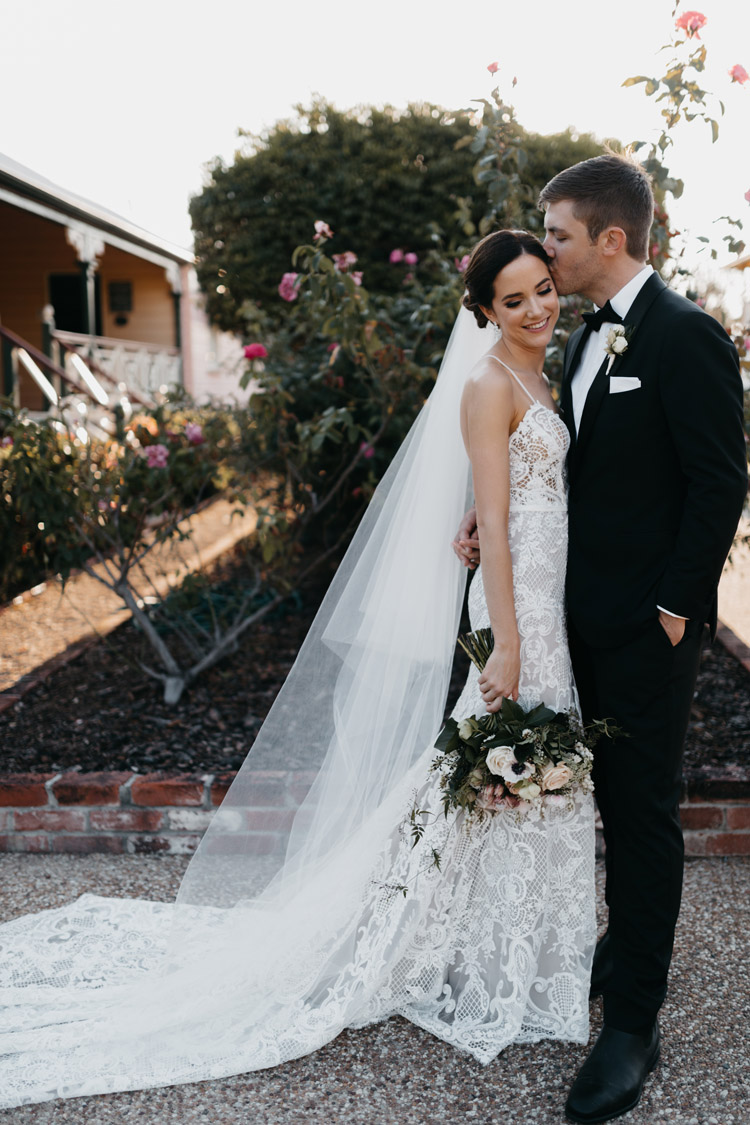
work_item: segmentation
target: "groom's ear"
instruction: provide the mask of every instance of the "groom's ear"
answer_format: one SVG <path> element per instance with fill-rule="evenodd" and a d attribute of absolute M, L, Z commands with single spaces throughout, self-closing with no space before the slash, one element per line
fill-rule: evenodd
<path fill-rule="evenodd" d="M 601 232 L 597 241 L 600 251 L 607 256 L 613 256 L 623 252 L 627 253 L 627 237 L 623 229 L 612 225 Z"/>

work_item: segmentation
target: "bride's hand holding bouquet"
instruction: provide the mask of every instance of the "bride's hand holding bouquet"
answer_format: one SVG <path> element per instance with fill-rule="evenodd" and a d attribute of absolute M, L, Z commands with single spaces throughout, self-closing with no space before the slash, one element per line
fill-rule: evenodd
<path fill-rule="evenodd" d="M 514 701 L 518 700 L 520 671 L 520 640 L 517 633 L 495 641 L 495 645 L 488 657 L 478 681 L 485 706 L 488 713 L 495 713 L 501 709 L 503 697 Z"/>

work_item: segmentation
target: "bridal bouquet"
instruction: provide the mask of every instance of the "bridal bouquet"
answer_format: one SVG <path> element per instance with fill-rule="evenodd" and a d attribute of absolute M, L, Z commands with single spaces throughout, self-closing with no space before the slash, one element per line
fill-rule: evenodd
<path fill-rule="evenodd" d="M 448 719 L 435 744 L 440 753 L 432 762 L 431 772 L 438 772 L 446 819 L 451 811 L 464 811 L 463 829 L 501 812 L 519 819 L 526 816 L 544 817 L 546 811 L 558 808 L 574 809 L 576 795 L 592 792 L 593 748 L 602 737 L 616 739 L 625 733 L 609 719 L 594 720 L 584 726 L 576 712 L 554 712 L 542 702 L 528 711 L 508 698 L 504 698 L 499 712 L 467 717 L 460 720 Z M 481 673 L 495 643 L 490 629 L 483 629 L 458 638 L 459 643 Z M 401 829 L 410 835 L 413 847 L 423 840 L 428 825 L 440 815 L 419 807 L 418 795 Z M 383 889 L 406 896 L 409 888 L 405 883 L 385 883 Z M 432 846 L 430 866 L 441 870 L 442 853 Z"/>
<path fill-rule="evenodd" d="M 555 712 L 541 702 L 529 711 L 505 697 L 499 712 L 447 721 L 436 742 L 439 753 L 431 768 L 440 772 L 445 814 L 461 808 L 468 818 L 480 819 L 506 809 L 514 809 L 521 813 L 536 809 L 543 815 L 545 808 L 572 806 L 576 792 L 593 792 L 591 773 L 594 746 L 601 737 L 616 738 L 622 733 L 609 719 L 596 720 L 584 726 L 575 713 Z M 478 669 L 483 670 L 493 646 L 491 629 L 483 629 L 459 638 L 459 643 Z M 413 814 L 412 827 L 419 823 Z"/>

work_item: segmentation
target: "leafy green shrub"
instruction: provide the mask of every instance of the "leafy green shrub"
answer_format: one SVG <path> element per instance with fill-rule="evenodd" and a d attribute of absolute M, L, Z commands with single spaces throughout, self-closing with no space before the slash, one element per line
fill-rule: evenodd
<path fill-rule="evenodd" d="M 243 331 L 248 311 L 259 304 L 279 323 L 285 316 L 277 288 L 295 247 L 307 240 L 313 220 L 324 217 L 335 230 L 334 251 L 355 247 L 371 291 L 395 295 L 402 279 L 389 263 L 392 250 L 418 253 L 422 274 L 437 235 L 448 255 L 462 254 L 475 239 L 482 223 L 495 223 L 504 206 L 504 175 L 517 174 L 525 202 L 519 217 L 506 207 L 503 223 L 540 229 L 541 217 L 535 206 L 540 187 L 563 167 L 599 153 L 602 147 L 590 136 L 567 132 L 550 138 L 527 133 L 514 121 L 501 120 L 510 108 L 497 99 L 485 103 L 478 122 L 473 109 L 450 112 L 430 104 L 413 104 L 405 109 L 361 107 L 342 112 L 323 100 L 298 108 L 296 120 L 279 122 L 263 136 L 248 136 L 250 151 L 238 153 L 230 166 L 216 160 L 206 185 L 190 204 L 198 274 L 210 318 L 223 329 Z"/>

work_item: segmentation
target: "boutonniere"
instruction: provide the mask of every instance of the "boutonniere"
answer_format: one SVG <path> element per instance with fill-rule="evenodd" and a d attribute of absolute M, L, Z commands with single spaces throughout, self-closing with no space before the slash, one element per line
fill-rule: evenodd
<path fill-rule="evenodd" d="M 610 359 L 605 373 L 609 373 L 616 358 L 624 354 L 627 350 L 632 329 L 625 325 L 619 324 L 613 326 L 608 334 L 605 345 L 605 353 Z"/>

